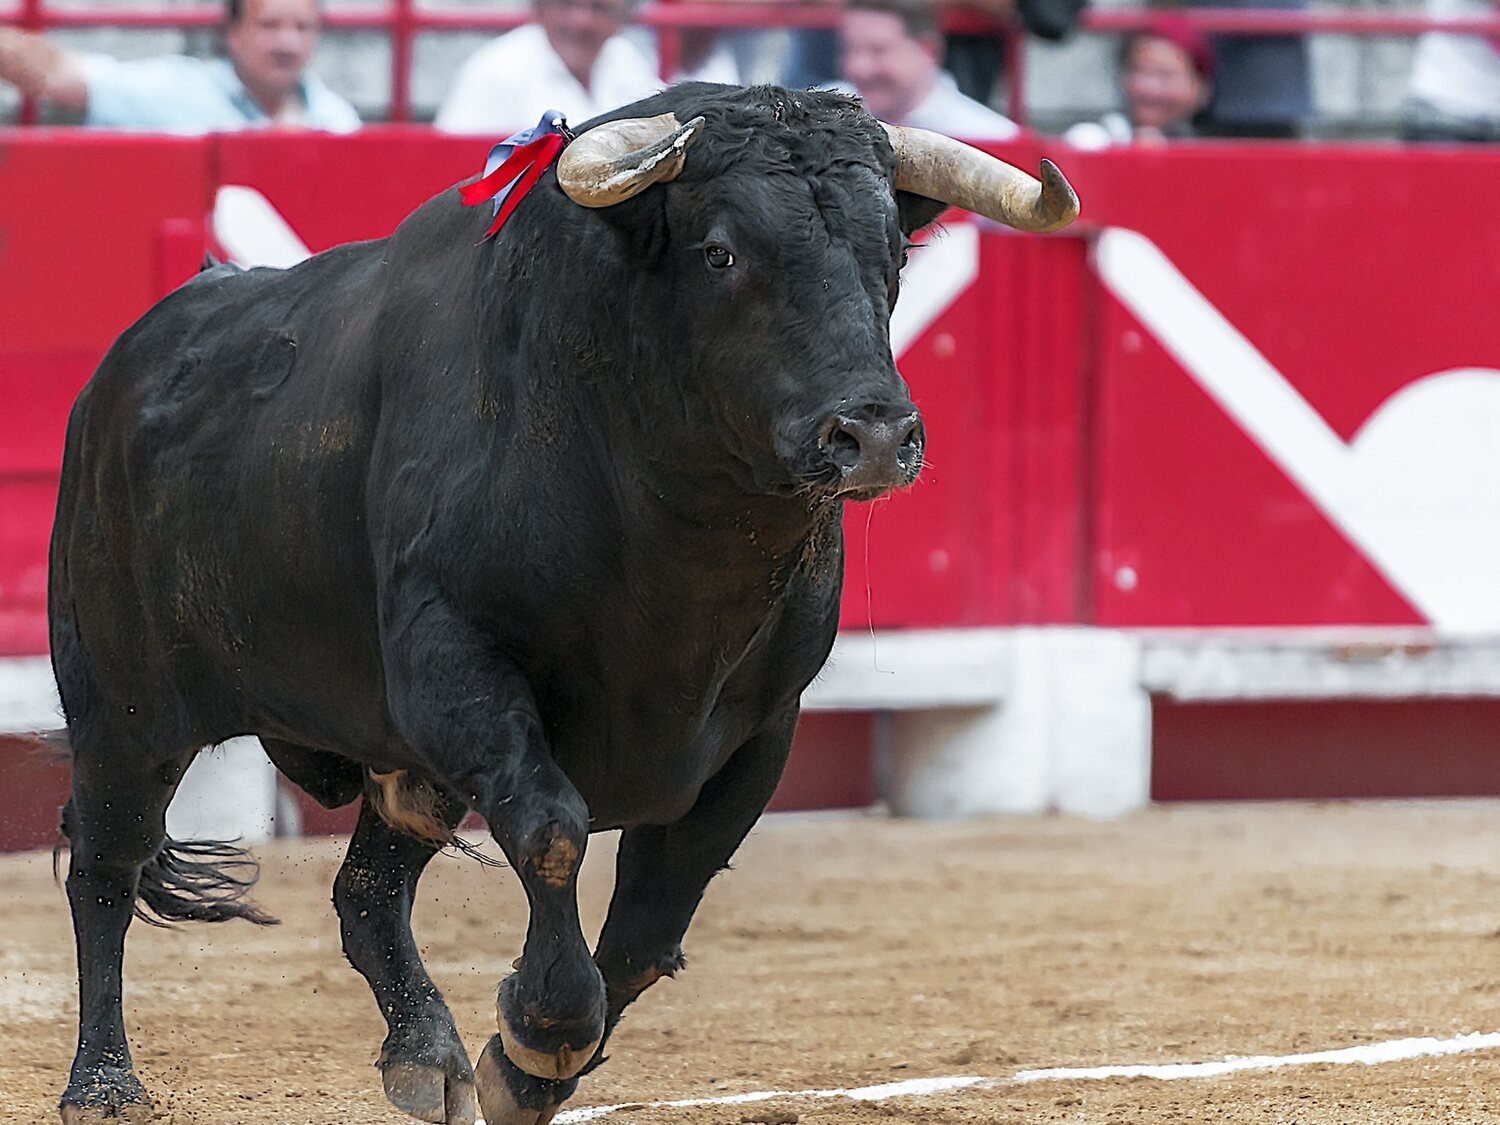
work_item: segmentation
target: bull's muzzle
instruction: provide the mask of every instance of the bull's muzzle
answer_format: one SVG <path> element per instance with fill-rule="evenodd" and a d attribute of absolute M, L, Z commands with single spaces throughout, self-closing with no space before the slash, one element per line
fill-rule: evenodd
<path fill-rule="evenodd" d="M 920 414 L 909 406 L 903 409 L 868 408 L 861 410 L 836 412 L 823 424 L 818 443 L 836 472 L 832 490 L 853 499 L 870 499 L 892 489 L 906 486 L 913 482 L 920 471 L 923 458 L 924 435 Z"/>

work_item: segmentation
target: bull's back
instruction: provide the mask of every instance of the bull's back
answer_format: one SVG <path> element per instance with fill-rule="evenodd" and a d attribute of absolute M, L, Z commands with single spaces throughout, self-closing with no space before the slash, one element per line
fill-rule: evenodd
<path fill-rule="evenodd" d="M 262 701 L 275 698 L 287 724 L 329 694 L 361 695 L 354 682 L 379 678 L 374 646 L 373 582 L 363 521 L 364 474 L 377 407 L 376 372 L 366 353 L 377 301 L 378 244 L 361 244 L 320 256 L 291 271 L 213 271 L 192 281 L 154 307 L 116 342 L 73 408 L 51 561 L 54 645 L 75 646 L 107 694 L 132 693 L 180 710 L 190 738 L 214 738 L 258 725 Z"/>

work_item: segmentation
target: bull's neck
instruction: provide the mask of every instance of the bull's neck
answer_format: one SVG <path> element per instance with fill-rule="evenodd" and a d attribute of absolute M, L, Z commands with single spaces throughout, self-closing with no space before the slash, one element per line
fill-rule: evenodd
<path fill-rule="evenodd" d="M 698 474 L 650 462 L 633 486 L 622 489 L 621 502 L 627 514 L 646 518 L 652 524 L 697 549 L 708 566 L 761 561 L 773 569 L 802 554 L 809 539 L 836 516 L 839 505 L 806 497 L 770 496 L 747 492 L 729 477 Z"/>
<path fill-rule="evenodd" d="M 733 500 L 698 481 L 674 478 L 663 487 L 648 476 L 618 494 L 622 567 L 626 583 L 657 620 L 678 619 L 679 625 L 708 630 L 706 637 L 735 652 L 779 612 L 787 597 L 804 598 L 826 590 L 826 604 L 834 607 L 842 571 L 840 504 L 832 501 L 810 506 L 804 501 L 740 495 Z"/>

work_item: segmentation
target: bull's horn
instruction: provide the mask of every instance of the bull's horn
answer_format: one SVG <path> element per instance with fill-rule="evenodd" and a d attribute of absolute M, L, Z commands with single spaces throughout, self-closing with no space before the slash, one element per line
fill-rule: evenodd
<path fill-rule="evenodd" d="M 701 115 L 681 126 L 672 113 L 652 117 L 624 119 L 605 123 L 582 134 L 565 148 L 557 166 L 558 183 L 572 200 L 586 207 L 600 208 L 623 202 L 656 183 L 674 180 L 682 170 L 686 150 L 705 124 Z"/>
<path fill-rule="evenodd" d="M 883 124 L 896 155 L 895 187 L 939 201 L 952 204 L 1020 230 L 1036 232 L 1055 231 L 1070 224 L 1079 214 L 1079 198 L 1057 167 L 1048 160 L 1042 160 L 1040 181 L 1004 162 L 943 135 L 926 130 Z"/>

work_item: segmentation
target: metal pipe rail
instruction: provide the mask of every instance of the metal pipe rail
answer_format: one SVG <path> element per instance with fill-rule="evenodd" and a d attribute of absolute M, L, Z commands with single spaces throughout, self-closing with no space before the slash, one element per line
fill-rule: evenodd
<path fill-rule="evenodd" d="M 1410 37 L 1434 30 L 1495 36 L 1500 42 L 1500 16 L 1442 21 L 1417 13 L 1388 13 L 1200 8 L 1173 10 L 1204 32 L 1252 36 L 1302 34 Z M 415 36 L 425 33 L 480 30 L 502 32 L 529 21 L 525 9 L 498 12 L 420 7 L 416 0 L 394 0 L 387 6 L 332 9 L 324 13 L 325 27 L 341 30 L 381 30 L 391 38 L 391 91 L 389 121 L 411 121 L 411 72 Z M 676 60 L 678 34 L 690 29 L 832 28 L 839 18 L 836 4 L 805 4 L 787 0 L 652 0 L 634 14 L 634 23 L 655 29 L 664 71 Z M 218 26 L 224 16 L 219 5 L 164 10 L 147 7 L 53 9 L 43 0 L 22 0 L 17 8 L 0 13 L 0 21 L 35 31 L 84 27 L 155 28 L 206 28 Z M 945 30 L 976 35 L 991 32 L 1004 39 L 1007 55 L 1008 106 L 1014 119 L 1025 123 L 1022 34 L 1018 25 L 972 10 L 956 9 L 944 14 Z M 1156 12 L 1149 8 L 1085 10 L 1080 22 L 1081 30 L 1106 33 L 1128 33 L 1146 26 Z M 21 105 L 20 124 L 35 124 L 37 106 L 28 98 Z"/>

